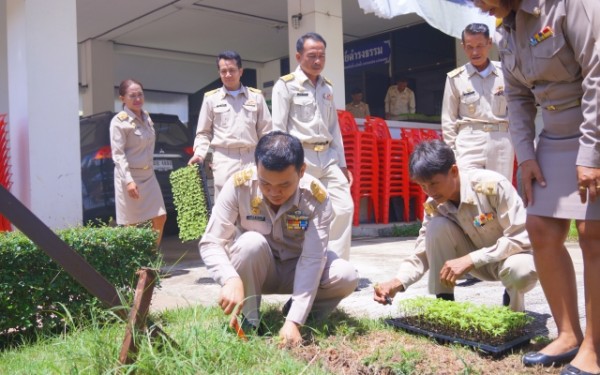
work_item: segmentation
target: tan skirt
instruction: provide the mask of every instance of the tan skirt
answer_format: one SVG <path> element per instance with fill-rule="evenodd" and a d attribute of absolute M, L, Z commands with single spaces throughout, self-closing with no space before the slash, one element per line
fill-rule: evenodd
<path fill-rule="evenodd" d="M 593 203 L 582 204 L 578 191 L 576 167 L 576 159 L 579 146 L 579 137 L 558 140 L 541 137 L 536 150 L 537 159 L 547 184 L 545 188 L 537 184 L 533 184 L 534 204 L 527 207 L 527 213 L 532 215 L 568 219 L 579 219 L 600 220 L 600 198 Z"/>
<path fill-rule="evenodd" d="M 122 178 L 118 177 L 118 174 L 115 168 L 115 195 L 116 217 L 117 224 L 122 225 L 138 224 L 159 216 L 167 214 L 161 190 L 153 169 L 132 169 L 131 174 L 138 188 L 139 195 L 139 199 L 132 199 L 127 192 L 126 183 Z"/>

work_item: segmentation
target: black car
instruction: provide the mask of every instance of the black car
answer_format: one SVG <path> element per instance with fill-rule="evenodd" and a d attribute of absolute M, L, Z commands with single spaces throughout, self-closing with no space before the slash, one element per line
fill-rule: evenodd
<path fill-rule="evenodd" d="M 83 209 L 83 224 L 100 221 L 106 223 L 115 218 L 114 175 L 114 164 L 111 157 L 111 153 L 109 129 L 111 120 L 116 114 L 110 111 L 80 118 L 81 165 Z M 174 207 L 169 177 L 170 171 L 186 166 L 189 159 L 193 154 L 191 133 L 176 115 L 160 114 L 149 114 L 153 121 L 156 135 L 156 141 L 154 155 L 154 168 L 164 199 L 167 211 L 167 224 L 165 228 L 165 232 L 172 232 L 176 227 L 176 213 Z"/>

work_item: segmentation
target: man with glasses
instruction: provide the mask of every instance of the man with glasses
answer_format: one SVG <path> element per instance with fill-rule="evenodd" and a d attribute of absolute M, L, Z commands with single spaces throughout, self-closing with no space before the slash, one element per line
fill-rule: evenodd
<path fill-rule="evenodd" d="M 296 59 L 299 65 L 293 73 L 281 77 L 274 86 L 272 99 L 273 109 L 273 128 L 293 135 L 301 141 L 304 149 L 307 172 L 321 181 L 329 193 L 335 215 L 330 228 L 329 247 L 340 257 L 348 261 L 351 244 L 351 223 L 354 209 L 350 189 L 352 177 L 347 168 L 337 113 L 333 99 L 332 83 L 321 75 L 325 65 L 325 55 L 326 41 L 317 33 L 307 33 L 299 38 L 296 44 Z"/>
<path fill-rule="evenodd" d="M 214 179 L 214 200 L 229 177 L 236 172 L 253 165 L 254 152 L 255 146 L 260 138 L 271 130 L 271 116 L 265 100 L 260 90 L 250 87 L 244 87 L 240 81 L 243 71 L 241 57 L 236 51 L 224 51 L 217 56 L 217 66 L 223 87 L 205 93 L 199 116 L 194 145 L 194 154 L 187 164 L 202 163 L 206 156 L 209 146 L 214 150 L 213 155 L 212 168 Z"/>

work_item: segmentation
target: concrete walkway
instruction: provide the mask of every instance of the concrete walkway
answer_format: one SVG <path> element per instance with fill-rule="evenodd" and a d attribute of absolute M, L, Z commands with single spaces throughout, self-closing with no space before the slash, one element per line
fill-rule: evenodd
<path fill-rule="evenodd" d="M 354 316 L 360 316 L 373 318 L 398 316 L 397 306 L 383 306 L 373 301 L 373 284 L 379 281 L 384 281 L 394 276 L 400 260 L 413 252 L 416 238 L 368 237 L 353 238 L 350 260 L 359 272 L 360 278 L 359 289 L 341 302 L 340 307 L 346 312 Z M 198 253 L 196 241 L 182 244 L 176 236 L 164 237 L 162 246 L 164 258 L 172 276 L 162 280 L 161 288 L 155 290 L 151 307 L 153 311 L 199 304 L 208 306 L 216 304 L 220 288 L 211 278 Z M 535 331 L 555 337 L 557 331 L 539 282 L 536 287 L 525 296 L 526 311 L 535 318 Z M 455 294 L 457 301 L 469 301 L 491 305 L 500 305 L 504 289 L 499 282 L 489 282 L 481 281 L 468 286 L 456 287 Z M 579 309 L 583 327 L 585 318 L 583 295 L 583 268 L 581 251 L 576 243 L 568 243 L 567 247 L 575 265 L 578 283 Z M 404 293 L 398 294 L 395 300 L 428 294 L 427 287 L 427 277 L 423 277 L 419 282 L 413 285 Z M 262 297 L 264 302 L 283 304 L 290 295 L 270 295 Z M 374 235 L 373 231 L 363 229 L 361 235 Z"/>

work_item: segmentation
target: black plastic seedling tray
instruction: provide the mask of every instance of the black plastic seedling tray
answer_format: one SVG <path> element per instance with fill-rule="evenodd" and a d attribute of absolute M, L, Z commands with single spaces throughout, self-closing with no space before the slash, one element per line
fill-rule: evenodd
<path fill-rule="evenodd" d="M 528 333 L 511 340 L 500 345 L 494 345 L 473 341 L 429 331 L 406 323 L 402 321 L 402 318 L 392 318 L 384 320 L 386 323 L 400 329 L 408 332 L 433 338 L 437 341 L 444 344 L 459 344 L 467 346 L 477 350 L 482 351 L 493 356 L 500 356 L 512 350 L 525 345 L 529 343 L 531 339 L 535 336 L 535 333 Z"/>

